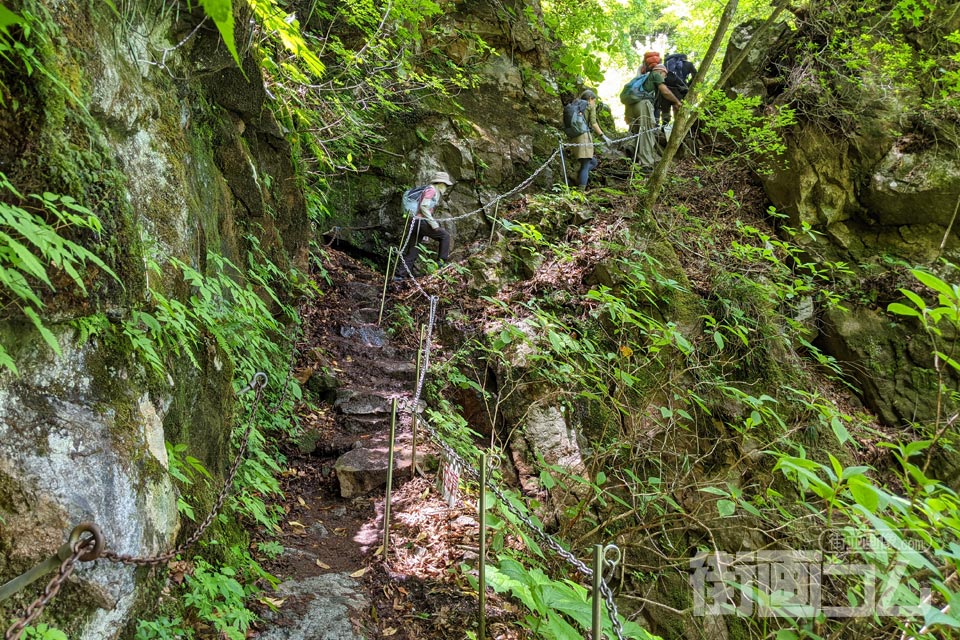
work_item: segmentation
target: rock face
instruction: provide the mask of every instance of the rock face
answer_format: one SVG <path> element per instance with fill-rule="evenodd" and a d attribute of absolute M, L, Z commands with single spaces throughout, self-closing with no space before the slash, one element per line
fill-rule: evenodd
<path fill-rule="evenodd" d="M 841 99 L 856 100 L 856 126 L 842 135 L 814 119 L 801 121 L 785 134 L 786 151 L 778 168 L 761 178 L 769 198 L 779 211 L 788 215 L 793 228 L 807 225 L 821 236 L 802 239 L 813 257 L 842 262 L 856 269 L 868 267 L 875 271 L 891 261 L 933 266 L 942 257 L 956 264 L 960 259 L 960 247 L 955 220 L 960 202 L 960 137 L 955 124 L 940 120 L 938 130 L 929 130 L 932 122 L 918 119 L 911 104 L 897 100 L 890 91 L 871 84 L 868 74 L 853 96 L 845 95 L 843 86 L 831 87 Z M 836 311 L 823 311 L 827 330 L 818 344 L 847 365 L 852 376 L 861 383 L 863 400 L 886 422 L 895 426 L 930 418 L 937 391 L 929 342 L 915 328 L 853 301 L 843 303 L 851 310 L 846 317 Z M 763 81 L 769 58 L 790 45 L 791 32 L 785 28 L 771 31 L 732 78 L 728 89 L 741 94 L 762 96 L 769 105 L 783 99 L 768 93 L 768 87 L 782 87 L 782 78 Z M 728 64 L 748 40 L 753 28 L 742 26 L 733 37 L 725 58 Z M 892 291 L 878 298 L 875 291 L 870 297 L 883 308 L 898 299 Z M 800 84 L 792 88 L 802 101 L 804 90 L 820 90 Z M 947 376 L 948 388 L 957 389 L 956 381 Z"/>
<path fill-rule="evenodd" d="M 344 186 L 333 195 L 333 209 L 345 228 L 373 227 L 378 230 L 346 232 L 350 243 L 383 255 L 382 242 L 398 243 L 404 227 L 399 202 L 404 189 L 426 181 L 435 170 L 447 171 L 457 183 L 447 195 L 438 217 L 454 217 L 475 211 L 525 180 L 556 148 L 561 100 L 545 89 L 556 85 L 547 70 L 546 43 L 525 21 L 511 18 L 529 11 L 539 12 L 538 4 L 522 0 L 458 2 L 454 10 L 442 17 L 424 47 L 439 46 L 454 62 L 468 66 L 479 74 L 479 86 L 459 92 L 455 99 L 464 107 L 461 111 L 448 102 L 429 98 L 419 103 L 419 118 L 414 125 L 397 124 L 385 142 L 383 153 L 370 159 L 371 169 L 363 175 L 346 179 Z M 488 235 L 493 209 L 444 224 L 454 235 L 454 255 L 462 243 Z M 560 160 L 538 177 L 537 184 L 549 184 L 560 170 Z M 444 37 L 455 32 L 475 34 L 496 51 L 478 47 L 474 39 Z"/>
<path fill-rule="evenodd" d="M 223 48 L 218 33 L 200 12 L 157 12 L 140 2 L 118 5 L 119 18 L 108 3 L 47 3 L 49 41 L 33 40 L 39 60 L 60 85 L 38 72 L 27 78 L 2 61 L 0 83 L 6 92 L 0 110 L 0 171 L 25 194 L 49 192 L 69 195 L 95 212 L 105 227 L 99 239 L 83 239 L 119 274 L 119 284 L 104 278 L 88 283 L 90 299 L 76 297 L 64 286 L 49 300 L 46 324 L 63 351 L 56 356 L 32 328 L 6 314 L 0 322 L 0 336 L 20 369 L 19 377 L 0 372 L 0 582 L 5 582 L 57 550 L 77 522 L 91 519 L 102 528 L 108 548 L 123 554 L 150 555 L 172 548 L 181 526 L 165 443 L 182 444 L 212 473 L 221 476 L 233 461 L 233 369 L 214 345 L 196 355 L 197 367 L 173 353 L 161 353 L 169 373 L 161 376 L 144 369 L 129 343 L 106 341 L 100 331 L 77 333 L 74 323 L 127 321 L 132 309 L 148 308 L 149 289 L 171 300 L 186 298 L 187 287 L 173 270 L 148 271 L 151 260 L 164 267 L 173 258 L 206 273 L 210 251 L 245 265 L 249 234 L 277 264 L 303 266 L 309 237 L 303 195 L 296 189 L 290 151 L 269 109 L 257 68 L 247 59 L 243 74 Z M 113 638 L 149 600 L 150 573 L 100 561 L 81 567 L 43 616 L 75 639 Z M 36 596 L 36 587 L 0 605 L 8 619 Z M 201 518 L 212 499 L 207 495 L 194 504 Z"/>
<path fill-rule="evenodd" d="M 938 399 L 937 393 L 940 382 L 933 360 L 934 345 L 920 329 L 911 323 L 892 323 L 887 315 L 879 311 L 858 307 L 845 312 L 831 310 L 824 312 L 823 342 L 841 362 L 857 364 L 852 368 L 865 402 L 876 411 L 881 419 L 888 424 L 895 425 L 917 422 L 932 424 L 955 412 L 955 404 L 947 395 Z M 941 367 L 942 382 L 949 388 L 957 389 L 957 380 L 950 367 Z"/>
<path fill-rule="evenodd" d="M 99 361 L 110 358 L 100 347 L 71 347 L 76 337 L 68 333 L 61 339 L 64 349 L 62 358 L 38 349 L 31 358 L 21 353 L 21 377 L 4 376 L 0 401 L 0 516 L 5 524 L 0 531 L 0 545 L 4 550 L 0 571 L 4 581 L 35 565 L 57 549 L 75 525 L 83 521 L 94 521 L 103 532 L 108 548 L 123 554 L 152 555 L 171 549 L 180 527 L 176 492 L 166 471 L 168 464 L 163 423 L 171 398 L 156 403 L 148 394 L 143 394 L 115 360 L 114 380 Z M 64 592 L 64 602 L 55 602 L 50 614 L 66 613 L 66 607 L 88 612 L 86 626 L 70 635 L 79 638 L 112 638 L 138 601 L 137 581 L 133 568 L 102 561 L 78 568 L 76 586 Z M 14 599 L 13 604 L 23 606 L 23 599 Z M 35 593 L 29 588 L 20 598 Z"/>

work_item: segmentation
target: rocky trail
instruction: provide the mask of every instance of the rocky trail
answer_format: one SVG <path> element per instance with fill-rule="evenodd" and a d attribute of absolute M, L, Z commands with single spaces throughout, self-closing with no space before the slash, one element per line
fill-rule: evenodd
<path fill-rule="evenodd" d="M 254 535 L 259 542 L 277 541 L 283 551 L 259 556 L 262 566 L 281 581 L 277 591 L 262 599 L 261 622 L 253 637 L 263 640 L 353 640 L 381 638 L 465 638 L 464 629 L 476 626 L 476 594 L 459 576 L 459 563 L 476 559 L 478 524 L 473 510 L 460 505 L 450 508 L 433 489 L 433 477 L 411 479 L 411 434 L 409 420 L 398 418 L 389 561 L 382 561 L 383 523 L 392 401 L 411 402 L 415 387 L 416 345 L 396 342 L 378 322 L 382 275 L 344 254 L 332 250 L 329 274 L 332 284 L 304 315 L 305 332 L 295 373 L 316 404 L 301 411 L 302 436 L 285 451 L 287 467 L 282 476 L 284 518 L 279 531 Z M 497 616 L 508 615 L 511 607 L 491 603 L 491 637 L 511 638 L 517 635 L 495 634 Z M 421 435 L 417 450 L 419 468 L 431 452 Z"/>

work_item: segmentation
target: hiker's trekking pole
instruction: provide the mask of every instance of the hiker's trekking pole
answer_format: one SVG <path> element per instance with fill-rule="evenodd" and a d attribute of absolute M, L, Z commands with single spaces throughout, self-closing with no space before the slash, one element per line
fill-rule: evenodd
<path fill-rule="evenodd" d="M 403 231 L 400 237 L 400 243 L 398 249 L 398 255 L 402 255 L 406 247 L 404 246 L 407 239 L 408 232 L 412 223 L 413 215 L 408 215 L 405 220 Z"/>
<path fill-rule="evenodd" d="M 488 241 L 488 245 L 492 243 L 493 238 L 496 228 L 498 210 L 499 204 L 499 200 L 495 203 L 495 207 L 493 219 L 491 223 L 491 230 L 490 235 Z"/>
<path fill-rule="evenodd" d="M 566 171 L 565 160 L 563 150 L 563 142 L 562 138 L 558 138 L 559 146 L 559 155 L 561 160 L 562 168 L 562 172 L 564 177 L 565 187 L 569 188 L 569 186 Z"/>
<path fill-rule="evenodd" d="M 384 311 L 387 288 L 389 282 L 391 278 L 391 267 L 396 250 L 394 247 L 390 247 L 388 254 L 388 258 L 385 272 L 380 309 L 377 324 L 380 325 Z"/>
<path fill-rule="evenodd" d="M 633 156 L 633 161 L 631 165 L 631 169 L 629 183 L 632 184 L 637 158 L 639 146 L 640 134 L 638 125 L 638 130 L 636 139 L 634 155 Z"/>

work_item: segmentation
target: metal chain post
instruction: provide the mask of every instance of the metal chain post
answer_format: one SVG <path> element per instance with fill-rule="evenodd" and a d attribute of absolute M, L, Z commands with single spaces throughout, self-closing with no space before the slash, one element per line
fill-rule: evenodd
<path fill-rule="evenodd" d="M 385 561 L 389 552 L 390 529 L 391 504 L 393 477 L 394 455 L 398 403 L 398 399 L 394 398 L 392 404 L 388 454 L 388 463 L 386 489 L 383 522 L 383 557 Z"/>
<path fill-rule="evenodd" d="M 396 249 L 391 246 L 388 252 L 388 257 L 384 277 L 380 307 L 377 324 L 380 325 L 382 321 L 385 307 L 386 294 L 391 275 L 391 268 Z"/>
<path fill-rule="evenodd" d="M 592 631 L 591 640 L 606 640 L 605 636 L 602 632 L 602 619 L 601 592 L 603 552 L 603 546 L 599 544 L 594 546 L 593 561 L 592 591 L 591 595 L 592 607 Z"/>
<path fill-rule="evenodd" d="M 558 140 L 559 149 L 559 153 L 561 160 L 562 172 L 564 179 L 565 187 L 569 189 L 569 184 L 566 167 L 565 158 L 563 151 L 563 141 L 561 137 Z"/>
<path fill-rule="evenodd" d="M 19 640 L 24 629 L 40 616 L 45 607 L 55 598 L 64 583 L 72 573 L 78 561 L 88 562 L 97 559 L 103 547 L 103 540 L 98 528 L 91 523 L 82 523 L 72 532 L 70 546 L 71 552 L 59 565 L 57 574 L 46 586 L 42 595 L 29 605 L 25 610 L 20 619 L 13 623 L 5 632 L 4 640 Z M 84 532 L 90 532 L 93 537 L 85 538 L 79 537 Z"/>
<path fill-rule="evenodd" d="M 432 335 L 436 317 L 436 312 L 439 298 L 436 296 L 429 296 L 430 306 L 426 335 L 422 351 L 423 355 L 421 368 L 419 377 L 416 384 L 415 394 L 412 403 L 412 411 L 419 411 L 419 404 L 425 380 L 429 367 L 430 352 L 432 347 Z"/>
<path fill-rule="evenodd" d="M 480 459 L 480 478 L 478 502 L 479 535 L 478 548 L 478 591 L 479 597 L 478 640 L 486 640 L 486 576 L 485 572 L 486 564 L 486 489 L 488 457 L 486 453 L 482 453 Z"/>
<path fill-rule="evenodd" d="M 496 224 L 498 219 L 498 215 L 499 205 L 500 201 L 498 199 L 495 204 L 493 218 L 491 222 L 491 228 L 490 235 L 488 239 L 488 246 L 492 244 L 494 236 L 496 229 Z"/>

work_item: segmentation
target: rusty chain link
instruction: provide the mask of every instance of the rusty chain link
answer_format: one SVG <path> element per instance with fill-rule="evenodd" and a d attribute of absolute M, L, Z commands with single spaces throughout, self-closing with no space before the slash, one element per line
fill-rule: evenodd
<path fill-rule="evenodd" d="M 495 494 L 506 509 L 531 531 L 536 539 L 570 564 L 585 577 L 592 578 L 594 571 L 565 548 L 512 504 L 503 491 L 488 477 L 486 486 Z M 479 471 L 455 451 L 426 420 L 421 420 L 420 423 L 433 443 L 439 447 L 450 463 L 458 465 L 467 477 L 478 482 L 480 478 Z M 438 298 L 430 295 L 430 311 L 427 330 L 427 338 L 424 344 L 422 355 L 423 368 L 416 387 L 413 401 L 409 406 L 411 413 L 419 412 L 419 404 L 429 364 L 429 357 L 432 346 L 431 338 L 435 322 Z M 626 640 L 612 591 L 608 585 L 606 579 L 601 575 L 599 583 L 601 594 L 605 600 L 613 628 L 618 640 Z"/>
<path fill-rule="evenodd" d="M 236 393 L 240 395 L 253 389 L 255 396 L 250 412 L 250 418 L 240 443 L 239 450 L 216 501 L 214 506 L 206 518 L 190 537 L 171 551 L 155 556 L 136 556 L 118 553 L 109 549 L 102 552 L 102 557 L 113 562 L 138 566 L 153 566 L 165 564 L 191 547 L 197 542 L 219 513 L 227 496 L 233 488 L 233 482 L 242 462 L 254 424 L 257 410 L 262 399 L 267 382 L 267 375 L 262 372 L 257 372 L 246 387 Z"/>
<path fill-rule="evenodd" d="M 81 523 L 72 532 L 70 538 L 70 555 L 63 559 L 59 566 L 57 573 L 47 584 L 42 594 L 24 610 L 22 616 L 7 629 L 4 636 L 5 640 L 19 640 L 25 628 L 37 619 L 44 609 L 58 594 L 63 584 L 72 573 L 77 562 L 88 562 L 98 559 L 103 549 L 103 539 L 98 527 L 92 523 Z M 83 533 L 91 533 L 90 537 L 81 537 Z"/>

